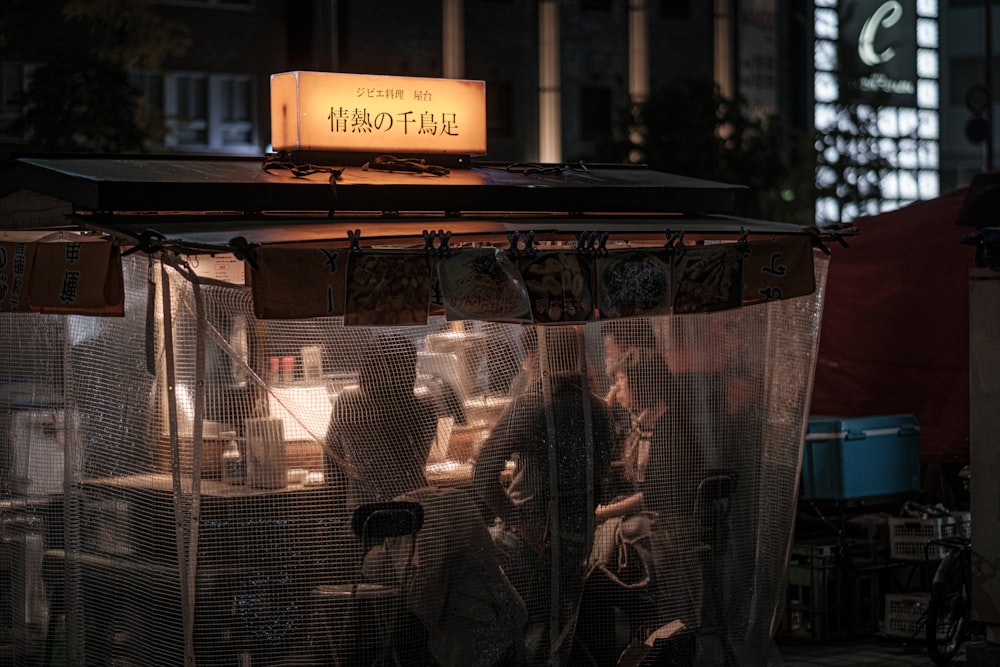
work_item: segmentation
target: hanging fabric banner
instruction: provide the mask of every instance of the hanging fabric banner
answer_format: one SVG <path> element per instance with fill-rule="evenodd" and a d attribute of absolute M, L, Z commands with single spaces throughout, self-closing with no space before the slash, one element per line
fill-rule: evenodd
<path fill-rule="evenodd" d="M 672 304 L 672 288 L 671 265 L 665 252 L 644 251 L 611 252 L 607 257 L 598 257 L 596 261 L 598 310 L 600 319 L 666 315 L 670 313 Z"/>
<path fill-rule="evenodd" d="M 812 244 L 808 237 L 784 237 L 752 242 L 748 244 L 744 262 L 743 304 L 749 304 L 808 295 L 816 291 Z"/>
<path fill-rule="evenodd" d="M 434 280 L 433 261 L 427 254 L 365 251 L 360 253 L 354 252 L 348 254 L 346 281 L 345 326 L 360 326 L 424 325 L 428 320 L 429 298 Z"/>
<path fill-rule="evenodd" d="M 27 290 L 27 283 L 30 273 L 36 244 L 19 242 L 0 242 L 0 312 L 30 312 Z"/>
<path fill-rule="evenodd" d="M 120 250 L 116 244 L 106 241 L 60 241 L 36 243 L 28 288 L 28 298 L 31 311 L 44 313 L 116 316 L 124 316 L 124 284 Z"/>
<path fill-rule="evenodd" d="M 451 255 L 438 261 L 437 267 L 444 304 L 444 311 L 448 320 L 480 320 L 531 323 L 531 308 L 528 293 L 518 270 L 503 250 L 489 248 L 454 251 Z"/>
<path fill-rule="evenodd" d="M 546 252 L 522 256 L 517 260 L 530 300 L 533 321 L 538 324 L 558 324 L 591 321 L 596 319 L 592 285 L 593 260 L 574 252 Z"/>
<path fill-rule="evenodd" d="M 808 237 L 785 237 L 759 241 L 665 249 L 659 248 L 612 251 L 596 258 L 572 251 L 552 251 L 514 256 L 498 248 L 462 248 L 441 256 L 413 251 L 346 250 L 317 247 L 262 246 L 256 249 L 257 269 L 253 271 L 251 283 L 256 317 L 263 319 L 295 319 L 344 315 L 346 324 L 363 326 L 422 325 L 430 315 L 444 315 L 449 321 L 472 320 L 544 324 L 561 324 L 606 319 L 708 312 L 809 294 L 815 290 L 811 242 Z M 15 244 L 6 243 L 7 268 L 0 267 L 0 279 L 9 287 L 15 285 Z M 30 264 L 31 249 L 24 249 L 18 262 Z M 12 311 L 11 301 L 0 298 L 0 309 Z"/>
<path fill-rule="evenodd" d="M 345 296 L 346 250 L 317 247 L 273 247 L 263 246 L 256 249 L 257 270 L 252 273 L 251 282 L 255 314 L 260 319 L 296 319 L 344 315 L 345 310 Z"/>
<path fill-rule="evenodd" d="M 742 301 L 743 287 L 743 249 L 741 244 L 733 243 L 685 248 L 675 256 L 673 273 L 675 286 L 674 314 L 706 312 L 740 307 Z"/>

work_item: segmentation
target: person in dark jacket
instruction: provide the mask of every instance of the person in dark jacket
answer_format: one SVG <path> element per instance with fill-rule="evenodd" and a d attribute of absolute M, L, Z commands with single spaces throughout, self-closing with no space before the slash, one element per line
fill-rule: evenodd
<path fill-rule="evenodd" d="M 370 339 L 363 353 L 357 387 L 345 390 L 334 402 L 327 438 L 331 453 L 348 467 L 347 505 L 352 507 L 365 502 L 390 500 L 405 493 L 427 486 L 425 466 L 436 429 L 437 415 L 430 401 L 421 400 L 414 394 L 417 354 L 415 345 L 405 337 L 394 333 L 379 333 Z"/>
<path fill-rule="evenodd" d="M 502 567 L 526 604 L 529 620 L 525 635 L 532 663 L 548 664 L 554 655 L 568 656 L 585 573 L 585 563 L 593 541 L 593 511 L 600 494 L 599 485 L 609 470 L 612 429 L 609 415 L 602 400 L 590 393 L 578 354 L 577 328 L 552 327 L 545 329 L 526 328 L 524 374 L 513 397 L 480 450 L 472 473 L 475 491 L 496 521 L 491 530 Z M 509 485 L 505 487 L 501 477 L 510 462 L 514 463 Z M 558 626 L 550 623 L 554 609 L 558 609 Z"/>

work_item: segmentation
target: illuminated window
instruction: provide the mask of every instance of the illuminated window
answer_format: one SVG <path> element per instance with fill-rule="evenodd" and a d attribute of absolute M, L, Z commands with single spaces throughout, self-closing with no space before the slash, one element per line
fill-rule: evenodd
<path fill-rule="evenodd" d="M 939 38 L 937 1 L 865 3 L 858 0 L 816 0 L 814 14 L 814 126 L 825 139 L 817 144 L 822 156 L 816 174 L 817 186 L 832 193 L 817 200 L 816 215 L 819 224 L 849 221 L 860 215 L 875 214 L 939 195 Z M 896 33 L 890 50 L 885 40 L 872 39 L 872 28 L 888 31 L 898 24 L 913 32 Z M 870 196 L 851 199 L 848 184 L 858 191 L 869 185 Z M 837 171 L 845 156 L 852 156 L 846 169 Z M 902 59 L 887 65 L 896 56 Z"/>

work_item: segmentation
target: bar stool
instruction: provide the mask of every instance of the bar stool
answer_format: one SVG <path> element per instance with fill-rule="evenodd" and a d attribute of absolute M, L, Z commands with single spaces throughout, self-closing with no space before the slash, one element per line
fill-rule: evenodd
<path fill-rule="evenodd" d="M 413 573 L 417 534 L 423 525 L 423 508 L 419 503 L 397 501 L 364 504 L 356 508 L 352 517 L 352 531 L 360 539 L 361 553 L 353 582 L 317 586 L 312 591 L 312 600 L 323 622 L 327 648 L 326 662 L 333 665 L 386 665 L 396 658 L 395 638 L 407 608 L 407 595 Z"/>

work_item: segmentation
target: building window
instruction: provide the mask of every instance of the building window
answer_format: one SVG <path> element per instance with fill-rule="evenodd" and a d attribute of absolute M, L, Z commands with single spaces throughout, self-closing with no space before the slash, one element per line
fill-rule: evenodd
<path fill-rule="evenodd" d="M 168 96 L 168 117 L 172 118 L 176 143 L 180 146 L 203 146 L 208 144 L 208 79 L 206 75 L 196 74 L 183 74 L 172 77 L 173 96 Z"/>
<path fill-rule="evenodd" d="M 510 81 L 489 81 L 487 85 L 486 106 L 487 131 L 492 135 L 499 137 L 510 137 L 513 132 L 513 88 Z"/>
<path fill-rule="evenodd" d="M 157 78 L 146 76 L 144 94 L 149 102 L 159 99 L 170 132 L 163 143 L 172 148 L 192 150 L 207 150 L 242 153 L 259 151 L 255 141 L 254 88 L 250 75 L 214 74 L 185 72 L 168 74 L 162 77 L 162 92 L 158 99 L 155 92 Z"/>
<path fill-rule="evenodd" d="M 17 122 L 24 116 L 24 96 L 30 84 L 34 71 L 41 65 L 33 63 L 14 63 L 4 62 L 2 66 L 2 81 L 0 81 L 0 137 L 10 140 L 22 140 L 26 139 L 24 132 L 16 127 Z"/>
<path fill-rule="evenodd" d="M 612 130 L 611 89 L 606 87 L 586 86 L 581 88 L 581 138 L 588 141 L 604 139 L 610 135 Z"/>
<path fill-rule="evenodd" d="M 219 141 L 223 147 L 246 146 L 253 143 L 253 88 L 251 79 L 245 76 L 214 77 L 213 83 L 220 113 L 217 123 L 219 130 Z"/>

